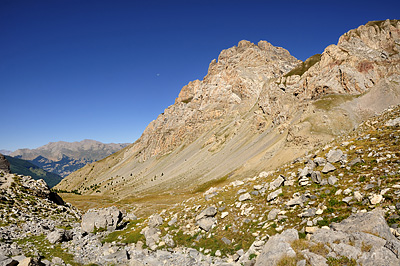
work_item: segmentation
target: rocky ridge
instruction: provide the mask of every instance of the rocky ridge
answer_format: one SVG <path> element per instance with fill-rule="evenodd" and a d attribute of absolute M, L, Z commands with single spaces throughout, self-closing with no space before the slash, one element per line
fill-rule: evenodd
<path fill-rule="evenodd" d="M 400 138 L 400 105 L 386 110 L 381 114 L 363 122 L 356 130 L 314 150 L 273 171 L 261 172 L 255 176 L 233 181 L 228 184 L 212 188 L 189 199 L 149 216 L 137 217 L 133 214 L 138 210 L 121 211 L 115 207 L 90 210 L 80 219 L 76 211 L 68 205 L 64 206 L 65 210 L 55 219 L 42 210 L 43 217 L 32 219 L 38 213 L 33 212 L 24 220 L 30 212 L 13 210 L 26 205 L 23 200 L 14 205 L 10 211 L 3 211 L 2 218 L 9 223 L 2 226 L 1 257 L 7 260 L 38 259 L 48 265 L 81 264 L 95 263 L 99 265 L 117 264 L 122 265 L 331 265 L 399 265 L 400 233 L 400 155 L 398 149 Z M 49 190 L 42 182 L 3 173 L 3 180 L 14 180 L 14 186 L 8 181 L 3 181 L 2 190 L 7 199 L 2 201 L 5 210 L 14 199 L 32 200 L 32 196 L 42 198 L 37 205 L 50 203 L 46 198 Z M 34 247 L 38 249 L 36 254 L 29 253 L 24 247 Z M 29 195 L 21 196 L 22 187 L 28 188 Z M 53 205 L 52 212 L 57 213 L 57 205 Z M 35 223 L 44 223 L 38 230 Z"/>
<path fill-rule="evenodd" d="M 396 20 L 370 22 L 341 36 L 337 45 L 328 46 L 321 55 L 316 55 L 303 62 L 294 58 L 286 50 L 262 41 L 256 45 L 244 40 L 236 46 L 222 51 L 218 58 L 210 63 L 208 73 L 202 81 L 196 80 L 184 87 L 173 105 L 148 126 L 139 140 L 116 154 L 74 173 L 60 183 L 59 188 L 66 190 L 77 190 L 87 194 L 97 194 L 123 198 L 134 193 L 138 195 L 157 194 L 173 190 L 177 192 L 195 191 L 208 182 L 228 176 L 234 178 L 261 171 L 266 163 L 270 166 L 270 170 L 282 163 L 289 161 L 337 135 L 344 134 L 355 128 L 363 120 L 399 102 L 400 23 Z M 94 191 L 90 186 L 99 188 Z"/>

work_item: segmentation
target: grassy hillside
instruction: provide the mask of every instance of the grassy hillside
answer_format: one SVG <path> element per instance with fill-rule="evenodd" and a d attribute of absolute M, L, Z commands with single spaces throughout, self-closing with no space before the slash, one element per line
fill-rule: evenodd
<path fill-rule="evenodd" d="M 10 162 L 11 167 L 11 172 L 17 174 L 25 175 L 26 176 L 30 176 L 35 179 L 38 180 L 38 179 L 42 179 L 47 183 L 49 187 L 52 187 L 59 183 L 62 179 L 59 175 L 52 173 L 48 172 L 33 164 L 28 161 L 8 156 L 5 156 L 8 161 Z"/>

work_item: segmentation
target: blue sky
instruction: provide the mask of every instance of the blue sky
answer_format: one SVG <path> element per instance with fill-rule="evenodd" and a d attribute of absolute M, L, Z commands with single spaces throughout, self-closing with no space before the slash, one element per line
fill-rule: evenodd
<path fill-rule="evenodd" d="M 256 43 L 260 40 L 266 40 L 274 45 L 286 48 L 297 58 L 303 60 L 317 53 L 321 53 L 326 46 L 336 43 L 340 35 L 371 20 L 399 19 L 400 1 L 311 1 L 237 1 L 233 0 L 197 1 L 178 1 L 66 0 L 36 1 L 0 0 L 0 97 L 1 114 L 0 149 L 36 148 L 49 142 L 60 141 L 79 141 L 85 139 L 93 139 L 103 142 L 134 142 L 141 134 L 150 121 L 154 120 L 164 109 L 173 104 L 181 88 L 191 80 L 203 78 L 212 59 L 217 58 L 221 50 L 234 46 L 243 39 Z"/>

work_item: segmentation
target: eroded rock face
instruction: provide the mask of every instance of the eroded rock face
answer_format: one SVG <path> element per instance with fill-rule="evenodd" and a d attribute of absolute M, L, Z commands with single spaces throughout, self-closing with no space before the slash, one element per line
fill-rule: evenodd
<path fill-rule="evenodd" d="M 100 229 L 115 230 L 119 226 L 122 221 L 123 217 L 122 213 L 117 207 L 113 206 L 108 208 L 100 209 L 91 209 L 86 213 L 82 216 L 82 224 L 81 222 L 82 231 L 87 232 L 93 232 L 94 228 Z"/>

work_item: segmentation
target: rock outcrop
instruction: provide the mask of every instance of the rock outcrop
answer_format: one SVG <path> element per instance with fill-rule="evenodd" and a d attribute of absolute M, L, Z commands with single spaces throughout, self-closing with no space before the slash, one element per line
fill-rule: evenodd
<path fill-rule="evenodd" d="M 6 159 L 4 155 L 0 154 L 0 171 L 3 171 L 5 173 L 10 173 L 10 164 L 7 159 Z"/>

